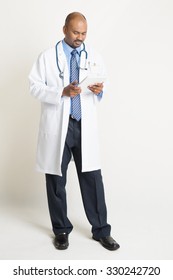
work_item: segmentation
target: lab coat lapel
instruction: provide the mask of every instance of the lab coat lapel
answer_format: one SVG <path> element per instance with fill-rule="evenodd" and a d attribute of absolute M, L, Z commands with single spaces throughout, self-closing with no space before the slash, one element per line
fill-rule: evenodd
<path fill-rule="evenodd" d="M 62 68 L 63 74 L 63 80 L 62 78 L 63 85 L 64 87 L 68 85 L 69 83 L 69 72 L 67 62 L 67 60 L 64 52 L 63 49 L 62 40 L 58 45 L 58 60 L 60 68 L 61 70 Z"/>

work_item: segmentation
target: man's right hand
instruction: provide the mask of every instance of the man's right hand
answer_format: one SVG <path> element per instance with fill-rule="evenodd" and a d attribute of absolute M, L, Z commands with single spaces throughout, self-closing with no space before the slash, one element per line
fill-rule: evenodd
<path fill-rule="evenodd" d="M 81 93 L 81 88 L 77 86 L 78 82 L 76 81 L 75 81 L 71 83 L 63 89 L 62 96 L 74 97 L 79 94 Z"/>

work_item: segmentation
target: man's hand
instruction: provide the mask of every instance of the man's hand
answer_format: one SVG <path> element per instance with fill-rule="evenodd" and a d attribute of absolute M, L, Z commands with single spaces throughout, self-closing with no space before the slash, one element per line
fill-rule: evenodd
<path fill-rule="evenodd" d="M 69 84 L 69 85 L 65 87 L 62 93 L 62 96 L 74 97 L 79 94 L 81 93 L 81 88 L 77 86 L 78 82 L 76 81 L 73 82 Z"/>
<path fill-rule="evenodd" d="M 103 88 L 103 83 L 98 83 L 88 86 L 88 89 L 92 91 L 93 93 L 97 95 L 101 92 L 102 92 Z"/>

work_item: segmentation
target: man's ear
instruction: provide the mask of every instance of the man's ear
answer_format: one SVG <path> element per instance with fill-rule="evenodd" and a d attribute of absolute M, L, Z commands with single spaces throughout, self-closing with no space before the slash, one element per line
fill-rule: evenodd
<path fill-rule="evenodd" d="M 64 35 L 66 35 L 67 29 L 67 27 L 65 26 L 63 26 L 63 31 Z"/>

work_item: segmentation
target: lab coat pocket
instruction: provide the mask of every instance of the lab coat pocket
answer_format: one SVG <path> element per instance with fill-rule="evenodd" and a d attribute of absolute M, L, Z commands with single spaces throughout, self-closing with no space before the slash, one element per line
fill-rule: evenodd
<path fill-rule="evenodd" d="M 100 75 L 100 71 L 101 67 L 98 63 L 90 63 L 89 66 L 89 74 L 93 76 L 99 76 Z"/>
<path fill-rule="evenodd" d="M 57 134 L 57 117 L 58 119 L 57 112 L 58 112 L 55 105 L 50 105 L 52 106 L 47 106 L 42 112 L 40 122 L 40 131 L 47 134 Z"/>

